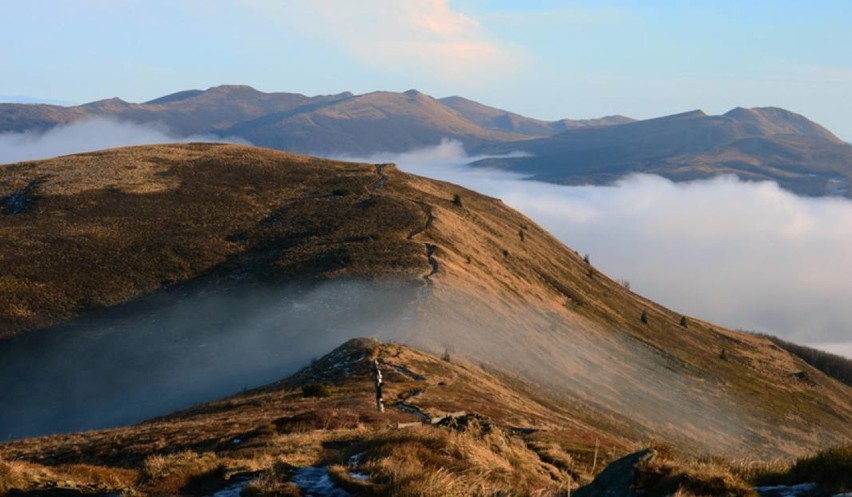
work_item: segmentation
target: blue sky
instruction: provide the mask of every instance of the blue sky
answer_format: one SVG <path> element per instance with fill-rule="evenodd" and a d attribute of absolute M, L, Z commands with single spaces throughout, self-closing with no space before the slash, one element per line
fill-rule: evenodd
<path fill-rule="evenodd" d="M 852 135 L 852 2 L 842 1 L 547 1 L 529 2 L 495 1 L 287 0 L 0 0 L 5 29 L 0 30 L 0 95 L 21 95 L 79 103 L 114 96 L 140 102 L 178 90 L 230 83 L 248 84 L 265 91 L 286 91 L 313 94 L 418 89 L 435 96 L 460 95 L 538 118 L 581 118 L 620 113 L 641 119 L 698 108 L 717 114 L 736 106 L 781 106 L 810 117 L 850 141 Z"/>

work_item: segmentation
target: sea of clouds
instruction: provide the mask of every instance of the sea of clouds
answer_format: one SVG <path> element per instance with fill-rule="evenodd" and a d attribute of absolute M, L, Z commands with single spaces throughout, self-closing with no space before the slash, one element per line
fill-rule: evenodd
<path fill-rule="evenodd" d="M 839 198 L 804 198 L 786 191 L 771 182 L 745 182 L 731 176 L 678 184 L 657 176 L 635 174 L 609 186 L 564 186 L 526 180 L 508 172 L 472 168 L 466 165 L 479 157 L 470 157 L 459 142 L 445 141 L 437 146 L 402 154 L 381 154 L 360 160 L 395 162 L 405 171 L 458 184 L 498 198 L 533 219 L 572 248 L 589 255 L 595 266 L 616 279 L 629 281 L 633 290 L 678 311 L 734 328 L 771 333 L 793 341 L 852 357 L 852 273 L 852 202 Z"/>

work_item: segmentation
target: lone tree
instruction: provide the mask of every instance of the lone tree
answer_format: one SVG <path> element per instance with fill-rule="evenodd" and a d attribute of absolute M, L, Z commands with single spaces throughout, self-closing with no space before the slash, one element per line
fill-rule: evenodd
<path fill-rule="evenodd" d="M 461 195 L 455 194 L 452 202 L 457 206 L 462 207 L 462 201 L 460 196 Z"/>
<path fill-rule="evenodd" d="M 680 320 L 680 326 L 686 328 L 688 327 L 688 322 L 686 316 L 682 316 Z"/>
<path fill-rule="evenodd" d="M 647 310 L 643 310 L 643 311 L 640 318 L 643 324 L 648 324 L 648 315 Z"/>

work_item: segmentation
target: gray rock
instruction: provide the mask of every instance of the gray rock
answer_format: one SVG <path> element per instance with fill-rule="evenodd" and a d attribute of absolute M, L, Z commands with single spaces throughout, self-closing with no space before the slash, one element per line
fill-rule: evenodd
<path fill-rule="evenodd" d="M 578 497 L 633 497 L 638 494 L 632 488 L 636 466 L 642 462 L 650 460 L 656 456 L 656 452 L 650 448 L 628 455 L 615 461 L 608 466 L 597 476 L 593 482 L 579 489 L 574 495 Z"/>

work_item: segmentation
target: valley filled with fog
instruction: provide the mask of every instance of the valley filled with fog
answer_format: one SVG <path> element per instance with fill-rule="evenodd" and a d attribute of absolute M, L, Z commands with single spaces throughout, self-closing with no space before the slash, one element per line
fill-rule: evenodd
<path fill-rule="evenodd" d="M 563 186 L 526 180 L 515 174 L 465 166 L 481 157 L 469 157 L 459 142 L 445 141 L 438 146 L 402 154 L 382 154 L 356 160 L 394 162 L 405 171 L 458 184 L 498 198 L 533 219 L 573 249 L 589 256 L 594 265 L 613 278 L 629 282 L 632 290 L 676 310 L 732 328 L 770 333 L 786 339 L 852 357 L 852 310 L 848 305 L 852 284 L 845 270 L 852 266 L 852 201 L 840 198 L 804 198 L 786 191 L 771 182 L 749 183 L 730 176 L 679 184 L 657 176 L 635 175 L 608 186 Z"/>

